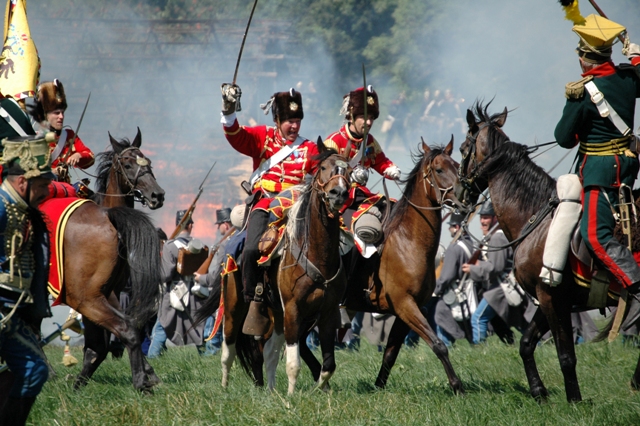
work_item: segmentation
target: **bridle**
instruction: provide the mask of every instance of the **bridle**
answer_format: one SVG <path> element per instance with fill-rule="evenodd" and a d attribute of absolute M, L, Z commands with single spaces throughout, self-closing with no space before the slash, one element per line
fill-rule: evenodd
<path fill-rule="evenodd" d="M 115 172 L 120 175 L 130 190 L 123 196 L 133 195 L 136 200 L 144 202 L 144 197 L 141 191 L 137 187 L 139 178 L 147 174 L 151 174 L 151 176 L 155 178 L 152 171 L 151 162 L 152 161 L 147 158 L 135 147 L 129 147 L 118 153 L 114 154 L 113 160 L 115 167 Z M 129 160 L 135 160 L 137 167 L 134 177 L 130 179 L 126 172 L 125 166 L 122 161 L 126 159 Z M 135 157 L 132 155 L 124 155 L 132 152 L 136 151 Z"/>
<path fill-rule="evenodd" d="M 330 205 L 329 195 L 325 189 L 325 188 L 333 179 L 344 181 L 347 189 L 351 186 L 348 177 L 350 172 L 347 162 L 343 160 L 335 160 L 334 171 L 326 182 L 322 182 L 320 178 L 320 170 L 316 175 L 313 182 L 312 189 L 316 191 L 320 192 L 320 198 L 327 210 L 327 215 L 333 219 L 336 213 L 332 212 Z"/>
<path fill-rule="evenodd" d="M 446 198 L 448 193 L 454 190 L 454 185 L 442 189 L 432 175 L 433 169 L 432 164 L 435 159 L 434 157 L 429 164 L 426 171 L 423 170 L 422 175 L 422 180 L 425 196 L 428 197 L 429 191 L 427 183 L 433 188 L 436 195 L 437 201 L 434 202 L 438 205 L 436 207 L 424 206 L 420 206 L 414 203 L 408 198 L 404 194 L 402 195 L 410 205 L 419 210 L 441 210 L 448 200 L 459 207 L 463 207 L 459 200 L 450 200 Z M 385 184 L 384 180 L 382 184 Z"/>
<path fill-rule="evenodd" d="M 474 134 L 467 133 L 467 139 L 469 148 L 466 153 L 462 153 L 462 159 L 458 171 L 458 175 L 460 182 L 465 190 L 471 192 L 475 189 L 473 186 L 479 175 L 480 165 L 477 161 L 476 157 L 477 145 L 477 139 L 481 131 L 489 126 L 492 123 L 484 122 L 479 125 L 477 130 Z M 474 167 L 468 175 L 463 174 L 471 164 Z"/>

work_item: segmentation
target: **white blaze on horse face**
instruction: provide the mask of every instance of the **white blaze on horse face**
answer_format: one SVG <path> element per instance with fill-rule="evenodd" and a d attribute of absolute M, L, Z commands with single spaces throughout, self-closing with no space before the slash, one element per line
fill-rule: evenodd
<path fill-rule="evenodd" d="M 289 381 L 288 392 L 289 395 L 293 394 L 297 380 L 298 375 L 300 371 L 301 367 L 300 357 L 299 352 L 299 348 L 297 343 L 286 346 L 286 370 L 288 377 Z"/>

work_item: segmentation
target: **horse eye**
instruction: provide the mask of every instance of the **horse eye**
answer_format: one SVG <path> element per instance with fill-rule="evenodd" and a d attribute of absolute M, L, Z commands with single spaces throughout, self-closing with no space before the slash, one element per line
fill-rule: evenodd
<path fill-rule="evenodd" d="M 127 164 L 124 165 L 125 169 L 131 169 L 131 165 Z"/>
<path fill-rule="evenodd" d="M 438 174 L 442 174 L 443 172 L 443 170 L 441 169 L 436 169 L 436 173 Z"/>
<path fill-rule="evenodd" d="M 326 171 L 326 166 L 321 166 L 321 170 L 324 171 Z"/>

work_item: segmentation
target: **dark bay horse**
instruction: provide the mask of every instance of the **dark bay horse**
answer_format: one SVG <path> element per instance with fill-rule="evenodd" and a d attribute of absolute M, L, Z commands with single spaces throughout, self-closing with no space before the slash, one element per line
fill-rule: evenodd
<path fill-rule="evenodd" d="M 286 341 L 287 371 L 289 379 L 289 393 L 293 393 L 300 368 L 298 340 L 306 330 L 303 326 L 315 323 L 319 326 L 323 358 L 322 373 L 318 375 L 318 387 L 324 388 L 335 370 L 334 347 L 335 332 L 339 324 L 338 305 L 346 284 L 339 253 L 340 209 L 348 195 L 350 169 L 345 159 L 331 150 L 326 150 L 320 139 L 318 143 L 320 152 L 318 169 L 310 185 L 303 188 L 299 199 L 289 213 L 289 224 L 285 235 L 284 252 L 281 259 L 274 261 L 269 269 L 270 282 L 274 291 L 273 324 L 265 343 L 240 333 L 248 308 L 242 294 L 242 282 L 239 271 L 228 275 L 223 281 L 223 288 L 225 308 L 224 325 L 224 340 L 222 352 L 222 386 L 227 387 L 230 369 L 237 354 L 245 371 L 252 375 L 255 383 L 260 386 L 264 384 L 262 375 L 263 349 L 270 390 L 275 387 L 275 372 L 282 345 Z M 208 305 L 214 309 L 204 315 L 198 312 L 198 318 L 203 318 L 212 313 L 217 306 Z"/>
<path fill-rule="evenodd" d="M 439 245 L 442 218 L 441 210 L 445 202 L 457 202 L 454 192 L 458 183 L 457 170 L 458 164 L 450 157 L 453 147 L 453 137 L 445 148 L 431 148 L 423 142 L 422 153 L 418 155 L 415 167 L 404 181 L 406 185 L 401 198 L 396 204 L 384 229 L 385 240 L 381 255 L 375 254 L 369 259 L 365 259 L 357 254 L 351 258 L 357 262 L 350 269 L 346 306 L 352 310 L 393 314 L 397 317 L 391 330 L 375 386 L 381 388 L 385 387 L 390 373 L 409 329 L 414 330 L 430 347 L 444 366 L 451 388 L 457 393 L 463 393 L 463 387 L 450 362 L 447 348 L 437 337 L 420 310 L 426 303 L 434 291 L 436 266 L 434 261 Z M 310 366 L 315 378 L 317 366 Z"/>
<path fill-rule="evenodd" d="M 479 102 L 466 113 L 469 130 L 466 140 L 461 147 L 463 158 L 460 168 L 460 178 L 466 189 L 464 196 L 469 196 L 468 201 L 474 203 L 481 192 L 488 188 L 495 211 L 502 228 L 509 241 L 517 240 L 533 215 L 537 215 L 555 193 L 556 182 L 530 159 L 528 146 L 511 142 L 502 129 L 507 117 L 507 108 L 500 114 L 489 115 L 486 108 Z M 552 287 L 542 282 L 539 276 L 542 266 L 542 257 L 547 234 L 551 220 L 550 214 L 525 238 L 520 241 L 515 251 L 514 264 L 517 281 L 531 294 L 539 300 L 540 306 L 520 342 L 520 350 L 532 397 L 541 400 L 549 395 L 541 380 L 534 358 L 534 351 L 541 337 L 550 329 L 553 335 L 564 380 L 567 400 L 571 402 L 582 400 L 576 373 L 576 359 L 571 318 L 571 311 L 590 309 L 587 305 L 589 289 L 578 285 L 574 280 L 569 261 L 563 272 L 563 280 L 560 285 Z M 638 390 L 640 383 L 640 359 L 632 380 L 632 386 Z M 613 306 L 616 302 L 611 299 L 607 302 Z"/>
<path fill-rule="evenodd" d="M 147 215 L 132 208 L 134 197 L 142 201 L 151 208 L 161 208 L 165 192 L 159 187 L 151 170 L 151 163 L 140 151 L 141 135 L 139 130 L 132 144 L 125 140 L 117 141 L 110 136 L 112 150 L 98 155 L 98 172 L 96 201 L 106 206 L 102 207 L 90 202 L 83 204 L 70 216 L 64 236 L 64 284 L 62 288 L 61 301 L 82 314 L 85 327 L 85 342 L 83 368 L 75 382 L 75 388 L 85 385 L 107 355 L 109 338 L 105 330 L 116 335 L 126 347 L 129 353 L 134 387 L 141 390 L 149 389 L 159 381 L 141 351 L 138 329 L 153 316 L 159 295 L 158 284 L 160 280 L 160 247 L 155 227 Z M 113 293 L 118 295 L 129 281 L 131 286 L 130 303 L 125 315 Z"/>

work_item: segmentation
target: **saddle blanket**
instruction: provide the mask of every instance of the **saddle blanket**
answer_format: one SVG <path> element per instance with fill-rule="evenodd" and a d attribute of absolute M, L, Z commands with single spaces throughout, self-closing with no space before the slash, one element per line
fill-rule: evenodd
<path fill-rule="evenodd" d="M 49 292 L 55 299 L 53 306 L 60 305 L 60 295 L 64 281 L 64 272 L 63 268 L 64 262 L 63 238 L 67 223 L 69 218 L 78 207 L 91 200 L 70 197 L 63 198 L 53 198 L 46 201 L 39 206 L 40 211 L 43 213 L 48 230 L 50 239 L 50 261 L 48 285 Z"/>

